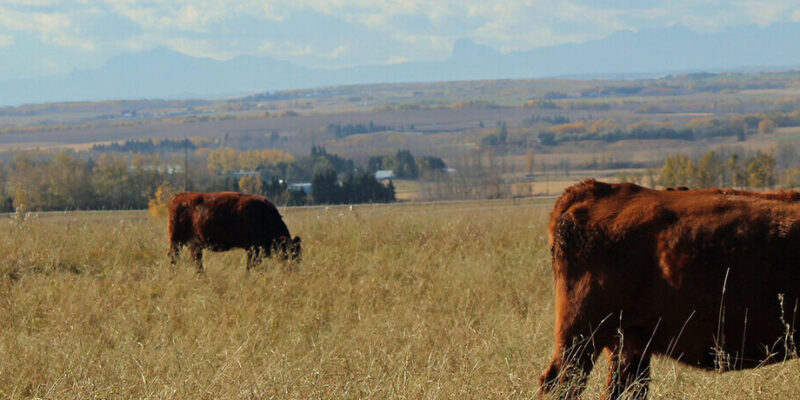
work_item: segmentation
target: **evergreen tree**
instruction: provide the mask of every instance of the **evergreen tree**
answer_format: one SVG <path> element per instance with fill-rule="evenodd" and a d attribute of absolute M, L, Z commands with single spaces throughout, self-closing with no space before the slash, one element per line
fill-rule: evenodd
<path fill-rule="evenodd" d="M 397 165 L 397 169 L 393 172 L 398 178 L 415 179 L 419 176 L 419 171 L 413 156 L 409 150 L 399 150 L 396 155 Z"/>
<path fill-rule="evenodd" d="M 338 183 L 336 171 L 331 168 L 326 168 L 315 171 L 312 181 L 312 196 L 316 204 L 337 204 L 340 200 L 341 189 Z"/>
<path fill-rule="evenodd" d="M 395 200 L 393 184 L 385 186 L 378 181 L 371 173 L 365 171 L 357 174 L 348 173 L 342 182 L 341 192 L 342 196 L 340 200 L 344 203 L 356 204 L 361 203 L 390 202 Z"/>

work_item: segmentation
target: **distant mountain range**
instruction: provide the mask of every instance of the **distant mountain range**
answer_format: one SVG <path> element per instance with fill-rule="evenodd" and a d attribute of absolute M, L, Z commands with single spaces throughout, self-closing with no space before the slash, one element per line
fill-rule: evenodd
<path fill-rule="evenodd" d="M 636 32 L 618 32 L 600 40 L 541 48 L 522 52 L 503 53 L 467 39 L 457 40 L 451 55 L 442 61 L 412 62 L 389 65 L 374 65 L 335 69 L 310 68 L 275 59 L 244 56 L 224 61 L 192 57 L 162 48 L 139 53 L 114 56 L 102 68 L 74 71 L 66 76 L 37 79 L 0 81 L 0 105 L 65 101 L 147 98 L 179 98 L 231 96 L 256 92 L 354 84 L 553 77 L 595 77 L 620 78 L 631 75 L 774 68 L 792 68 L 800 66 L 800 23 L 781 23 L 766 27 L 744 26 L 714 34 L 698 33 L 681 26 Z"/>

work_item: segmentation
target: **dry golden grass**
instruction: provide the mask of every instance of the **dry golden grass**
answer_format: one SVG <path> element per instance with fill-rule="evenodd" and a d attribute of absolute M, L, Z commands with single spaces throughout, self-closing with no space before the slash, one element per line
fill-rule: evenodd
<path fill-rule="evenodd" d="M 545 226 L 549 203 L 497 201 L 417 205 L 299 208 L 282 211 L 293 234 L 302 235 L 305 255 L 297 272 L 271 259 L 247 274 L 243 252 L 209 253 L 205 258 L 206 272 L 197 274 L 185 254 L 178 266 L 170 266 L 166 257 L 165 222 L 146 218 L 144 213 L 83 213 L 49 214 L 25 222 L 0 218 L 0 369 L 0 398 L 218 399 L 283 398 L 291 399 L 326 398 L 536 398 L 537 379 L 552 350 L 552 284 Z M 658 360 L 654 368 L 653 398 L 757 399 L 798 397 L 800 386 L 797 362 L 755 370 L 722 374 L 695 371 L 668 360 Z M 585 398 L 598 398 L 603 388 L 597 367 Z"/>

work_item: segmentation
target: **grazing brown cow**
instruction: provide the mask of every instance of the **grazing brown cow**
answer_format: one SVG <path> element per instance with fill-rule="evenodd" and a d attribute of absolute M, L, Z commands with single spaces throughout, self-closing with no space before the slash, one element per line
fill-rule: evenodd
<path fill-rule="evenodd" d="M 726 189 L 657 191 L 630 184 L 611 184 L 588 180 L 566 189 L 555 205 L 549 221 L 550 245 L 555 283 L 555 350 L 550 364 L 539 379 L 543 392 L 558 391 L 562 397 L 577 398 L 584 389 L 585 380 L 600 352 L 605 350 L 609 363 L 606 398 L 647 398 L 651 355 L 663 355 L 695 367 L 716 370 L 742 369 L 777 362 L 795 355 L 794 318 L 800 296 L 800 204 L 797 192 L 758 193 Z"/>
<path fill-rule="evenodd" d="M 170 202 L 169 209 L 168 231 L 170 243 L 169 253 L 172 263 L 176 262 L 181 246 L 187 245 L 198 267 L 202 271 L 202 250 L 225 251 L 235 248 L 247 249 L 247 270 L 258 262 L 262 256 L 269 256 L 273 250 L 279 251 L 284 258 L 296 259 L 300 257 L 302 240 L 298 237 L 292 238 L 276 207 L 264 197 L 231 192 L 203 193 L 186 192 L 177 194 Z"/>

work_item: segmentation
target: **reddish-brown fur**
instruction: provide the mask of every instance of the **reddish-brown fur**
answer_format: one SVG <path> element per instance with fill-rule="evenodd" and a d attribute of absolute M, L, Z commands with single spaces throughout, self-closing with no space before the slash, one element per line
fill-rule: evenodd
<path fill-rule="evenodd" d="M 176 262 L 180 248 L 184 245 L 188 246 L 191 254 L 199 269 L 202 269 L 202 250 L 224 251 L 236 248 L 247 249 L 247 268 L 249 269 L 264 255 L 269 256 L 273 250 L 278 250 L 286 257 L 299 258 L 301 250 L 299 237 L 292 238 L 276 207 L 264 197 L 230 192 L 202 193 L 186 192 L 177 194 L 169 204 L 168 232 L 170 244 L 169 254 L 172 262 Z"/>
<path fill-rule="evenodd" d="M 633 398 L 646 398 L 651 355 L 664 355 L 698 368 L 723 370 L 749 368 L 778 361 L 794 355 L 794 315 L 800 294 L 800 192 L 759 193 L 725 189 L 657 191 L 630 184 L 611 184 L 588 180 L 566 189 L 556 203 L 550 217 L 549 230 L 556 293 L 555 350 L 550 364 L 539 379 L 544 393 L 559 388 L 569 398 L 578 397 L 584 388 L 584 380 L 601 350 L 606 352 L 609 362 L 606 398 L 618 398 L 625 392 Z"/>

